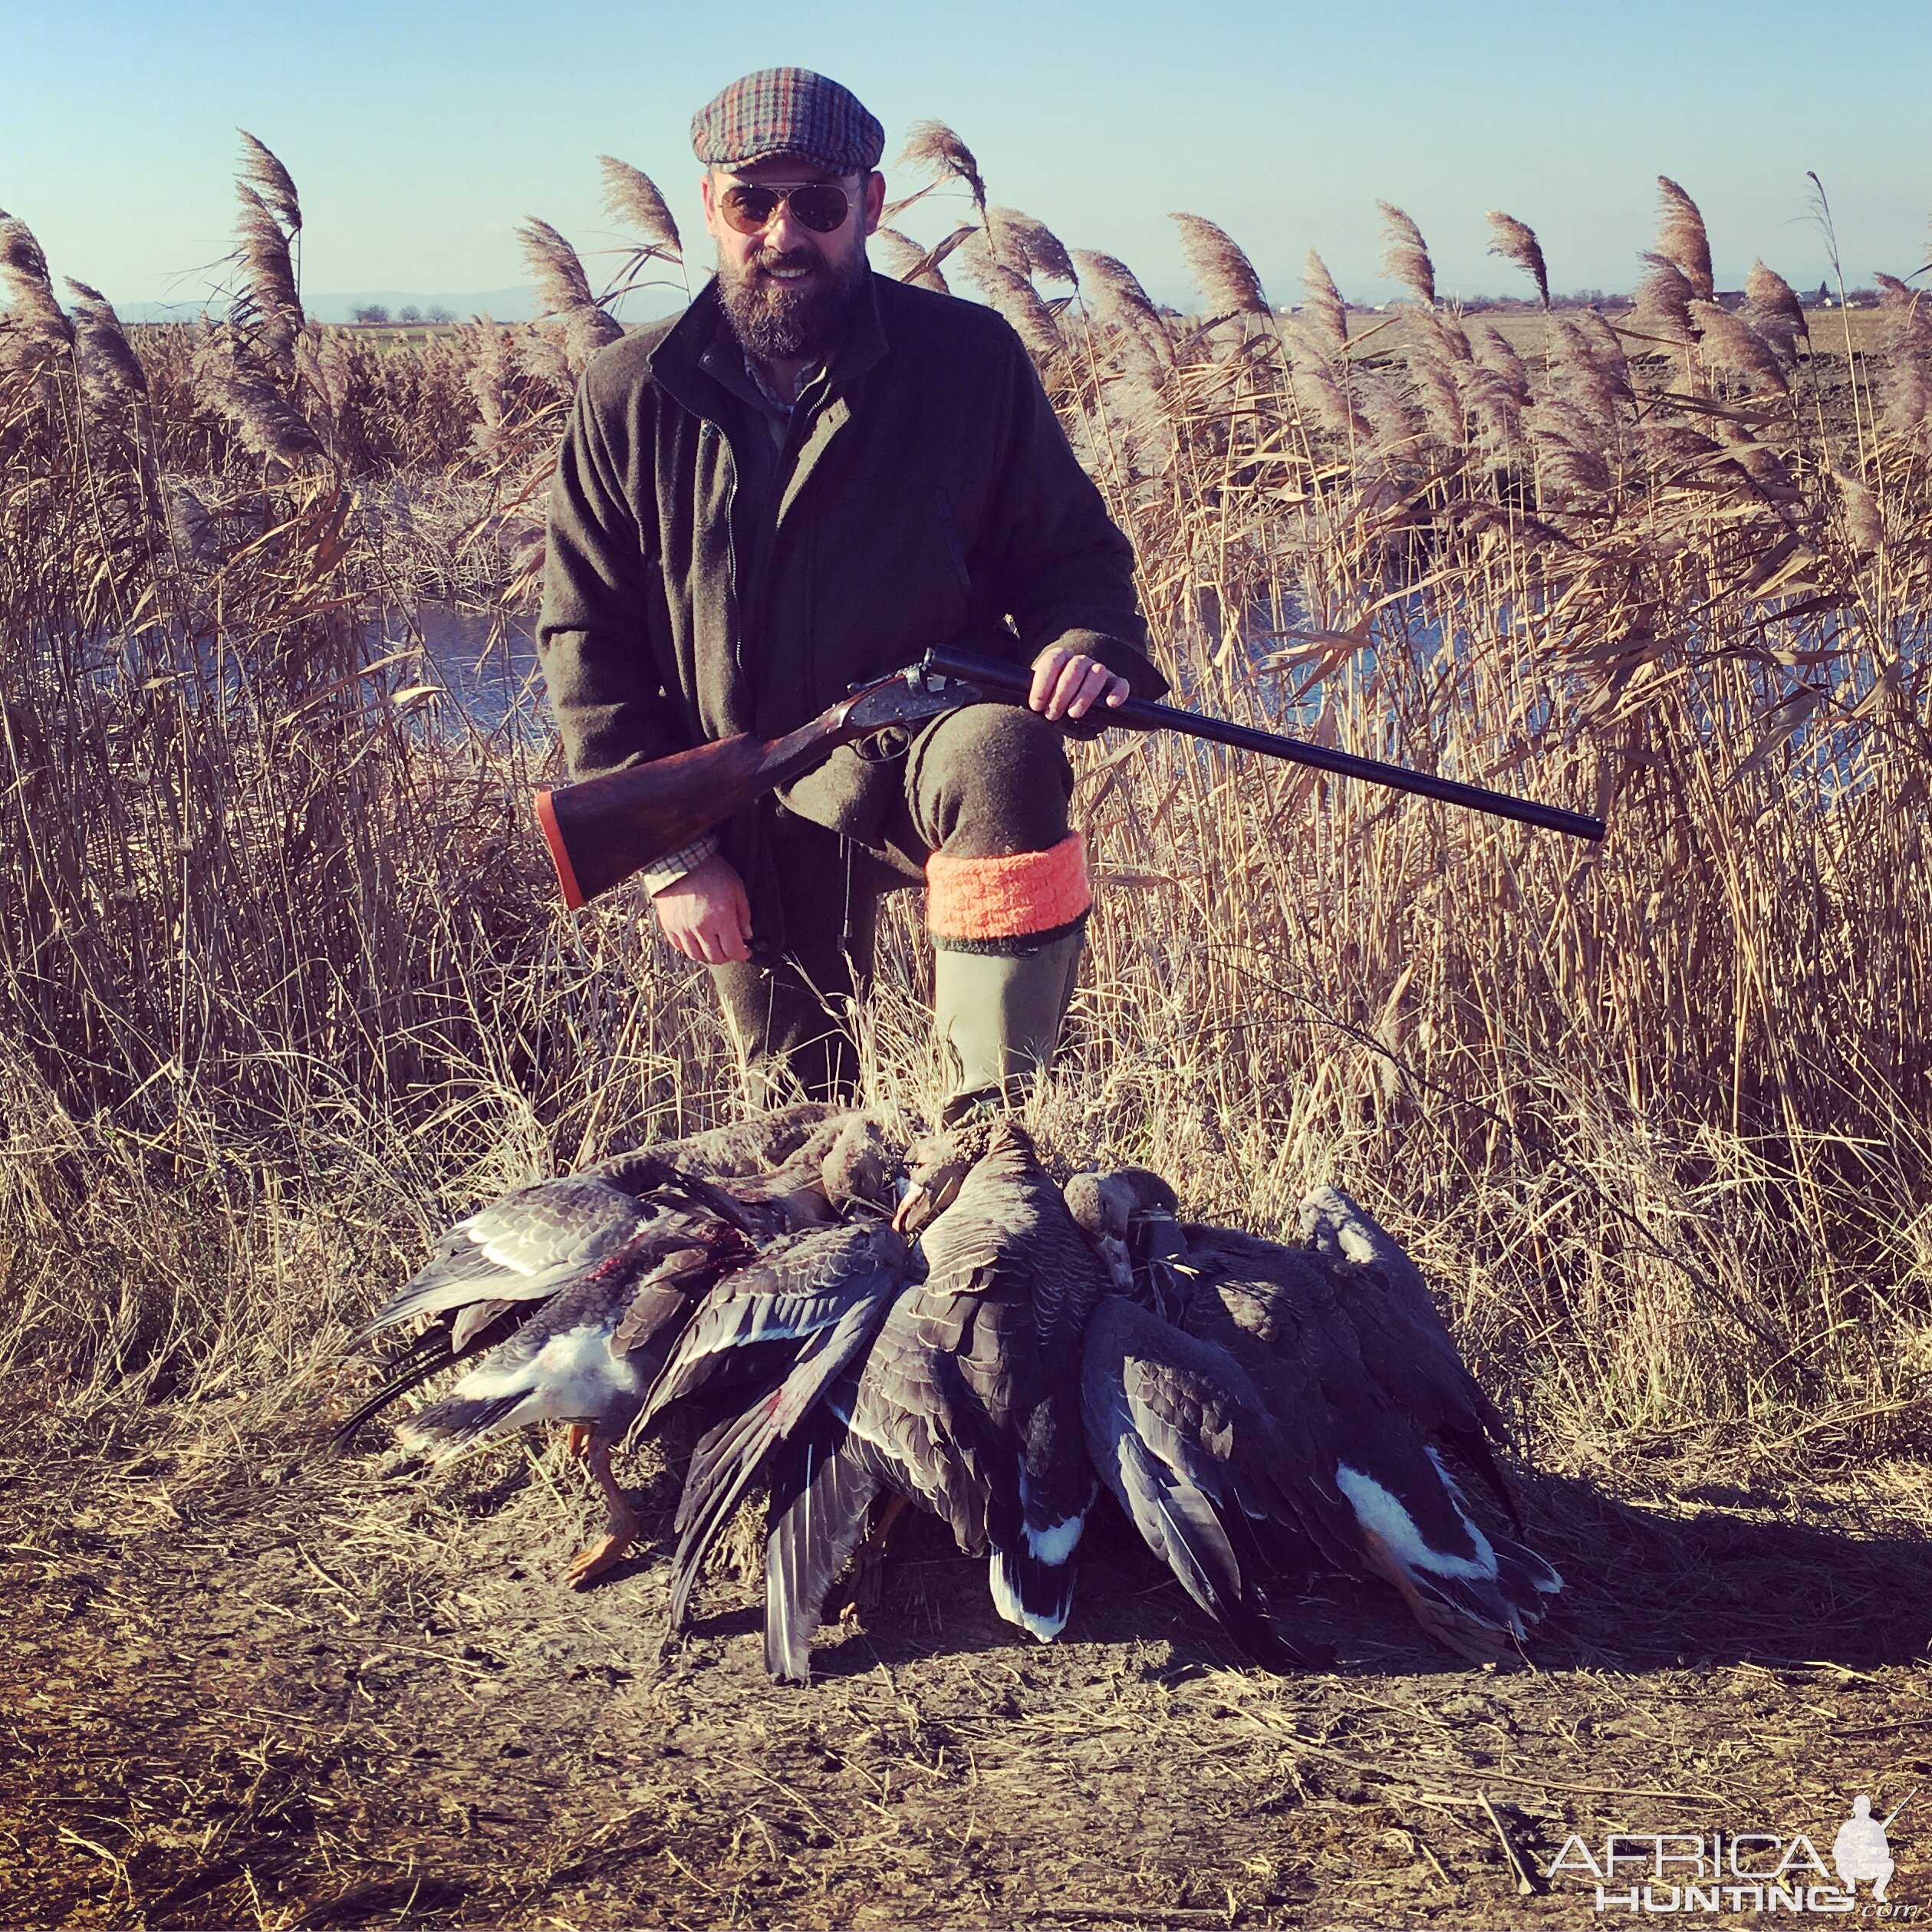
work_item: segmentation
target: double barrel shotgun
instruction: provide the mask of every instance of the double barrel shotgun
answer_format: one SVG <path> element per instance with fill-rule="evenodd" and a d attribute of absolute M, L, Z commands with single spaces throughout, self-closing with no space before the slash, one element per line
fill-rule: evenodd
<path fill-rule="evenodd" d="M 983 701 L 1025 704 L 1032 681 L 1029 670 L 942 645 L 912 666 L 860 688 L 795 732 L 771 740 L 742 734 L 535 795 L 535 808 L 568 907 L 579 907 L 817 765 L 837 746 L 924 722 L 946 711 Z M 1117 707 L 1097 708 L 1085 722 L 1137 730 L 1167 730 L 1406 791 L 1594 842 L 1605 835 L 1601 819 L 1148 700 L 1131 698 Z"/>

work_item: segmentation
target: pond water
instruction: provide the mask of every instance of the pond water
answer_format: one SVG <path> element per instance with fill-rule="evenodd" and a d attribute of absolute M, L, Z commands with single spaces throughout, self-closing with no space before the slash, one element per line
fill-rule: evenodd
<path fill-rule="evenodd" d="M 553 726 L 545 702 L 532 617 L 496 618 L 443 605 L 425 604 L 371 627 L 366 642 L 370 662 L 395 658 L 384 673 L 391 690 L 400 692 L 424 686 L 436 686 L 435 695 L 415 700 L 414 706 L 431 731 L 441 734 L 459 733 L 466 728 L 541 742 L 552 734 Z"/>

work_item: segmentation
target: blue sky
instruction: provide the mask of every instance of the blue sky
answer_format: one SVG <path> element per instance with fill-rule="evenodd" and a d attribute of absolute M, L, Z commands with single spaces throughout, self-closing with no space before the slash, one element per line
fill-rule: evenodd
<path fill-rule="evenodd" d="M 1736 286 L 1756 254 L 1806 287 L 1825 272 L 1805 170 L 1816 169 L 1830 193 L 1848 277 L 1911 271 L 1926 258 L 1932 160 L 1923 124 L 1932 62 L 1932 6 L 1857 0 L 1617 5 L 1256 5 L 1247 0 L 931 7 L 528 4 L 400 4 L 0 0 L 0 206 L 31 223 L 54 262 L 125 303 L 196 297 L 228 240 L 237 125 L 248 127 L 282 156 L 303 193 L 306 288 L 479 291 L 525 281 L 511 231 L 526 213 L 544 215 L 589 252 L 616 239 L 599 209 L 596 155 L 614 152 L 657 179 L 703 262 L 687 127 L 692 110 L 738 71 L 788 61 L 819 67 L 851 84 L 887 124 L 889 164 L 908 122 L 929 115 L 950 122 L 976 152 L 995 199 L 1035 213 L 1069 242 L 1119 254 L 1161 291 L 1185 281 L 1167 209 L 1183 209 L 1220 221 L 1251 253 L 1276 301 L 1295 300 L 1303 251 L 1318 246 L 1350 296 L 1379 298 L 1377 197 L 1405 206 L 1430 240 L 1443 288 L 1467 294 L 1521 289 L 1515 272 L 1486 253 L 1485 209 L 1501 206 L 1537 229 L 1558 287 L 1628 288 L 1653 226 L 1655 176 L 1673 174 L 1699 199 L 1711 229 L 1720 284 Z"/>

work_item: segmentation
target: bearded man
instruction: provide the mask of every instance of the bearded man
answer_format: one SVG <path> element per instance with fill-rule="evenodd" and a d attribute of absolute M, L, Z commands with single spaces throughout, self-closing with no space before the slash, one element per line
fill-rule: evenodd
<path fill-rule="evenodd" d="M 593 775 L 744 731 L 775 736 L 943 641 L 1034 667 L 1030 706 L 969 705 L 890 742 L 845 747 L 778 794 L 646 869 L 643 880 L 669 943 L 709 967 L 758 1098 L 844 1096 L 857 1077 L 843 1007 L 866 984 L 876 895 L 923 879 L 934 953 L 934 1024 L 953 1069 L 946 1118 L 1005 1099 L 1052 1055 L 1071 992 L 1090 900 L 1081 840 L 1067 818 L 1073 782 L 1055 723 L 1167 687 L 1144 654 L 1129 546 L 1077 462 L 1019 339 L 989 308 L 873 276 L 864 252 L 884 205 L 881 125 L 846 88 L 806 70 L 778 67 L 735 81 L 695 117 L 692 132 L 718 275 L 679 318 L 630 334 L 596 357 L 580 384 L 553 487 L 539 652 L 574 777 Z"/>

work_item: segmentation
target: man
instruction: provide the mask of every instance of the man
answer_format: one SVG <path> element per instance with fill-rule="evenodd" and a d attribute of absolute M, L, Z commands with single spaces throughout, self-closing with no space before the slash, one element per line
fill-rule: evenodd
<path fill-rule="evenodd" d="M 574 776 L 602 772 L 745 730 L 775 736 L 943 640 L 1034 667 L 1031 709 L 982 704 L 950 713 L 896 742 L 844 748 L 776 796 L 647 868 L 644 881 L 669 942 L 710 967 L 742 1055 L 768 1101 L 795 1084 L 815 1098 L 849 1091 L 857 1070 L 838 1009 L 865 983 L 876 894 L 924 878 L 935 955 L 935 1029 L 953 1062 L 949 1117 L 1003 1097 L 1051 1057 L 1071 989 L 1089 899 L 1081 841 L 1067 822 L 1071 780 L 1055 724 L 1166 686 L 1144 655 L 1129 548 L 1075 458 L 1018 337 L 991 310 L 872 276 L 864 248 L 884 204 L 881 126 L 843 87 L 805 69 L 753 73 L 725 89 L 693 122 L 718 275 L 680 318 L 628 336 L 596 357 L 580 386 L 554 483 L 539 651 Z"/>

